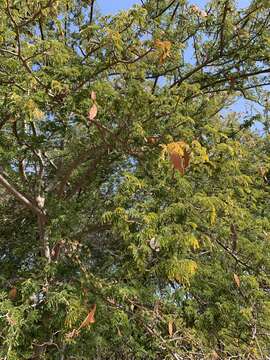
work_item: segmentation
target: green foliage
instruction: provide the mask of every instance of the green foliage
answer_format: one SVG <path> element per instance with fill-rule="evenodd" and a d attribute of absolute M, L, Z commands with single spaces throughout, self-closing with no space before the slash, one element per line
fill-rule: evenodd
<path fill-rule="evenodd" d="M 5 360 L 38 359 L 87 359 L 91 360 L 122 359 L 265 359 L 269 356 L 270 298 L 270 231 L 269 188 L 270 184 L 269 107 L 267 87 L 269 83 L 269 16 L 268 1 L 251 1 L 247 8 L 239 10 L 234 1 L 211 1 L 204 10 L 185 1 L 148 0 L 114 16 L 102 16 L 98 10 L 98 1 L 49 1 L 10 0 L 0 2 L 0 251 L 1 266 L 0 283 L 0 358 Z M 240 99 L 260 104 L 261 111 L 257 113 L 252 109 L 243 114 L 232 111 L 230 106 Z"/>

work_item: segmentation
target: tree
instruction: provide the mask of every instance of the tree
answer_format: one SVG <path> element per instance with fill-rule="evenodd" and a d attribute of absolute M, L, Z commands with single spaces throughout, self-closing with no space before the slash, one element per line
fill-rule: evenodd
<path fill-rule="evenodd" d="M 1 167 L 0 176 L 0 240 L 1 246 L 0 339 L 0 357 L 5 359 L 264 359 L 269 355 L 270 317 L 269 307 L 270 237 L 269 205 L 270 161 L 268 105 L 270 24 L 269 1 L 253 0 L 247 8 L 239 10 L 233 0 L 211 1 L 204 10 L 183 0 L 147 0 L 114 16 L 100 16 L 97 2 L 79 0 L 51 1 L 8 0 L 0 2 L 0 130 Z M 239 98 L 259 104 L 264 111 L 241 114 L 227 110 Z M 263 126 L 264 134 L 258 135 L 252 126 Z"/>

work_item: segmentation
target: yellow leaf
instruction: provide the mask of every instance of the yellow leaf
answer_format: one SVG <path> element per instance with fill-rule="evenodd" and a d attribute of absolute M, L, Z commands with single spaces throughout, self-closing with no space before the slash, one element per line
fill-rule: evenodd
<path fill-rule="evenodd" d="M 199 248 L 200 246 L 198 241 L 196 237 L 192 234 L 187 237 L 187 241 L 188 245 L 192 247 L 195 250 Z"/>
<path fill-rule="evenodd" d="M 122 51 L 123 49 L 124 44 L 123 43 L 121 35 L 119 32 L 110 30 L 109 32 L 109 36 L 111 39 L 113 43 L 113 44 L 117 50 Z"/>
<path fill-rule="evenodd" d="M 43 113 L 38 107 L 36 103 L 31 99 L 30 99 L 25 103 L 25 107 L 31 118 L 37 119 L 38 120 L 42 118 L 44 114 Z"/>
<path fill-rule="evenodd" d="M 196 157 L 196 163 L 202 163 L 209 162 L 209 158 L 205 148 L 196 140 L 194 140 L 193 142 L 192 140 L 193 155 L 197 156 Z M 193 161 L 195 160 L 194 158 Z"/>
<path fill-rule="evenodd" d="M 167 265 L 167 272 L 169 280 L 174 280 L 180 283 L 184 284 L 189 285 L 190 281 L 190 279 L 194 276 L 197 269 L 197 263 L 192 260 L 186 259 L 179 260 L 177 257 L 173 257 L 169 262 Z"/>
<path fill-rule="evenodd" d="M 159 52 L 160 53 L 159 58 L 160 63 L 163 64 L 166 59 L 166 58 L 170 57 L 171 47 L 171 43 L 170 41 L 166 41 L 156 40 L 154 44 L 156 48 Z"/>
<path fill-rule="evenodd" d="M 40 109 L 36 108 L 34 109 L 32 115 L 33 113 L 33 118 L 38 120 L 43 119 L 41 118 L 45 115 L 44 114 Z"/>
<path fill-rule="evenodd" d="M 189 146 L 183 141 L 177 141 L 179 142 L 174 142 L 170 143 L 165 146 L 168 153 L 176 153 L 180 155 L 180 156 L 184 156 L 184 149 Z"/>
<path fill-rule="evenodd" d="M 13 326 L 17 324 L 17 322 L 11 317 L 9 313 L 7 313 L 6 317 L 7 321 L 9 324 L 9 325 Z"/>

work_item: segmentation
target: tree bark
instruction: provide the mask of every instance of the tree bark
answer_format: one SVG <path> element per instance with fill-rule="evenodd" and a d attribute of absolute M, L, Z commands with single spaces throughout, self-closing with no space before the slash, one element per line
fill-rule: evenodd
<path fill-rule="evenodd" d="M 49 263 L 51 262 L 51 254 L 49 244 L 49 231 L 46 223 L 47 221 L 48 220 L 44 217 L 42 217 L 38 216 L 38 220 L 39 236 L 40 242 L 43 249 L 43 255 L 46 259 L 48 264 Z"/>
<path fill-rule="evenodd" d="M 25 195 L 20 192 L 0 173 L 0 184 L 5 188 L 8 193 L 12 195 L 25 207 L 31 210 L 37 217 L 39 233 L 39 237 L 43 250 L 43 254 L 49 264 L 51 261 L 51 257 L 49 245 L 49 237 L 47 223 L 47 218 L 46 214 L 44 210 L 44 198 L 39 195 L 36 199 L 36 204 L 28 199 Z"/>

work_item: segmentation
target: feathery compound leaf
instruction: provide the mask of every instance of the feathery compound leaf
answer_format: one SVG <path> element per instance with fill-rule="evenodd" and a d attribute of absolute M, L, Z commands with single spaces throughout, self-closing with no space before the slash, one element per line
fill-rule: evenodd
<path fill-rule="evenodd" d="M 270 211 L 269 202 L 270 170 L 269 123 L 270 99 L 268 90 L 270 37 L 269 0 L 254 0 L 245 8 L 240 8 L 235 0 L 214 1 L 203 9 L 184 0 L 143 0 L 133 7 L 113 14 L 103 14 L 96 0 L 10 0 L 0 2 L 0 253 L 1 264 L 0 285 L 0 359 L 94 359 L 228 359 L 263 359 L 269 357 L 270 299 Z M 253 102 L 261 104 L 255 112 L 248 108 Z M 239 112 L 233 111 L 236 100 Z"/>

